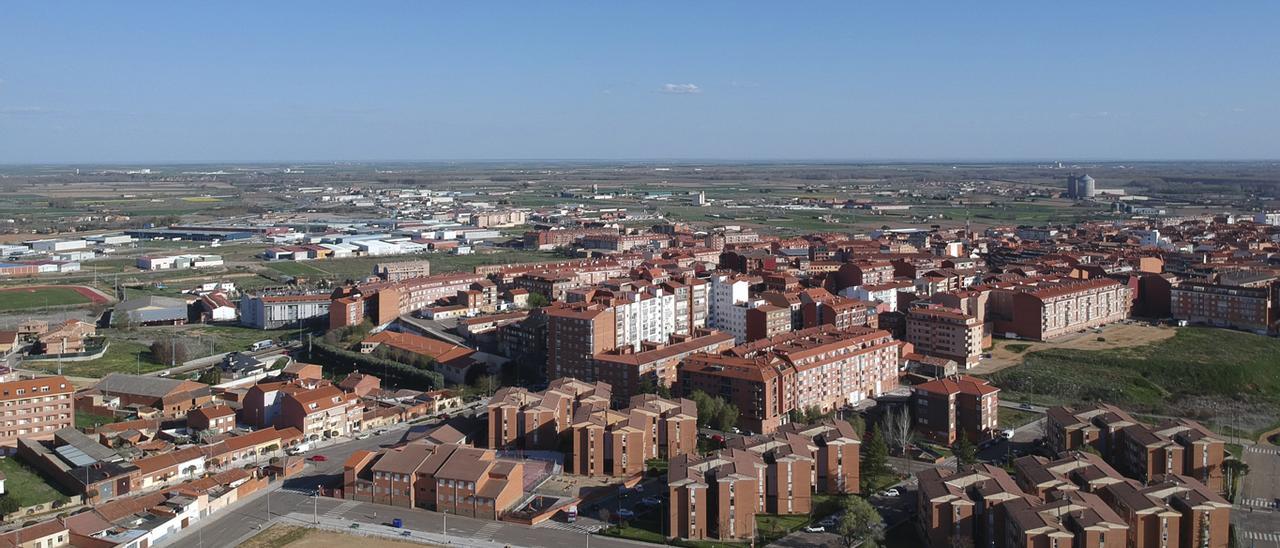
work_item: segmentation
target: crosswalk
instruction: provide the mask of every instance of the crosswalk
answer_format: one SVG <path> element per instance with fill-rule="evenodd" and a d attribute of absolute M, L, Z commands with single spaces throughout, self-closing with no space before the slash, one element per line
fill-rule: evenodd
<path fill-rule="evenodd" d="M 578 532 L 594 532 L 608 527 L 603 524 L 581 525 L 559 522 L 552 520 L 547 520 L 536 525 L 535 527 L 541 528 L 555 529 Z"/>
<path fill-rule="evenodd" d="M 1240 501 L 1240 505 L 1261 508 L 1280 508 L 1280 504 L 1278 504 L 1276 500 L 1264 498 L 1246 498 Z"/>
<path fill-rule="evenodd" d="M 1268 447 L 1251 446 L 1246 450 L 1251 453 L 1256 453 L 1274 455 L 1280 455 L 1280 448 Z"/>
<path fill-rule="evenodd" d="M 1242 531 L 1238 535 L 1247 541 L 1263 541 L 1280 543 L 1280 533 L 1266 533 L 1247 531 Z"/>
<path fill-rule="evenodd" d="M 314 494 L 316 490 L 314 488 L 296 487 L 281 487 L 278 491 L 285 492 L 294 493 L 303 495 L 310 496 Z"/>
<path fill-rule="evenodd" d="M 502 523 L 491 522 L 483 526 L 472 535 L 472 538 L 486 540 L 491 540 L 495 534 L 503 528 Z"/>
<path fill-rule="evenodd" d="M 361 505 L 361 502 L 348 500 L 335 507 L 330 509 L 323 514 L 325 518 L 340 518 L 347 512 Z"/>

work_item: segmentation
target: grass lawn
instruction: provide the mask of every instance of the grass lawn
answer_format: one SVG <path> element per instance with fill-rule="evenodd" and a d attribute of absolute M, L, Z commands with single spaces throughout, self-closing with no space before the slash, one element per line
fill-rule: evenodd
<path fill-rule="evenodd" d="M 1029 354 L 1023 364 L 1000 371 L 990 376 L 993 383 L 1002 389 L 1004 398 L 1047 405 L 1106 402 L 1140 413 L 1191 417 L 1219 429 L 1233 425 L 1244 431 L 1260 432 L 1280 421 L 1280 369 L 1275 358 L 1280 352 L 1280 340 L 1236 331 L 1193 327 L 1178 329 L 1174 337 L 1150 345 L 1093 351 L 1049 349 Z"/>
<path fill-rule="evenodd" d="M 1030 423 L 1043 417 L 1043 414 L 1036 413 L 1015 409 L 1003 407 L 998 407 L 998 423 L 1001 428 L 1017 428 L 1026 424 Z"/>
<path fill-rule="evenodd" d="M 92 301 L 71 288 L 63 287 L 42 287 L 30 289 L 7 289 L 0 292 L 0 311 L 18 310 L 51 306 L 63 306 L 87 304 Z"/>
<path fill-rule="evenodd" d="M 54 501 L 66 496 L 51 482 L 46 480 L 33 469 L 11 457 L 9 458 L 0 458 L 0 470 L 5 476 L 5 488 L 6 496 L 15 498 L 20 507 L 24 507 Z"/>
<path fill-rule="evenodd" d="M 664 536 L 662 532 L 662 513 L 666 508 L 650 510 L 639 514 L 633 519 L 624 524 L 611 527 L 603 531 L 605 535 L 658 544 L 664 543 Z M 762 545 L 776 540 L 808 524 L 812 520 L 812 515 L 778 515 L 760 514 L 756 516 L 758 533 L 761 537 Z M 745 543 L 707 541 L 675 541 L 670 544 L 698 548 L 742 547 Z"/>
<path fill-rule="evenodd" d="M 75 427 L 83 429 L 95 428 L 100 425 L 116 422 L 113 418 L 89 413 L 77 409 L 74 420 Z"/>
<path fill-rule="evenodd" d="M 269 268 L 289 276 L 314 277 L 328 277 L 331 275 L 326 271 L 317 269 L 309 264 L 310 261 L 305 262 L 287 261 L 272 261 L 265 264 Z M 329 262 L 338 262 L 336 261 L 326 261 Z"/>
<path fill-rule="evenodd" d="M 152 359 L 148 346 L 137 342 L 109 338 L 110 345 L 103 357 L 91 361 L 73 362 L 64 362 L 62 369 L 64 375 L 83 377 L 100 378 L 112 372 L 119 372 L 133 374 L 149 372 L 167 368 L 167 364 L 155 363 Z M 57 366 L 56 362 L 39 362 L 40 367 L 51 372 L 56 370 Z M 35 363 L 27 362 L 32 367 Z"/>

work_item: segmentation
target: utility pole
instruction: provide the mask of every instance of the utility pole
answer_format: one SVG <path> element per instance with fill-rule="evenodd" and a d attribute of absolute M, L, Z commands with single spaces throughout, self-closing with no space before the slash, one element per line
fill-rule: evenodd
<path fill-rule="evenodd" d="M 318 524 L 318 493 L 313 493 L 313 524 Z"/>

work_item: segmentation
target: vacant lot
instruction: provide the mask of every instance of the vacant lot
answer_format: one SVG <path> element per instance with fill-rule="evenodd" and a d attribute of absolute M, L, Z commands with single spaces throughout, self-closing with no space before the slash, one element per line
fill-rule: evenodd
<path fill-rule="evenodd" d="M 93 299 L 83 293 L 84 290 L 71 286 L 41 286 L 39 287 L 0 289 L 0 311 L 16 310 L 60 306 L 82 305 L 92 303 Z"/>
<path fill-rule="evenodd" d="M 1049 405 L 1085 402 L 1106 402 L 1147 414 L 1191 417 L 1220 430 L 1229 429 L 1252 432 L 1268 429 L 1280 420 L 1280 340 L 1240 332 L 1203 328 L 1181 328 L 1170 338 L 1148 344 L 1103 350 L 1082 350 L 1054 348 L 1028 352 L 1024 364 L 991 374 L 990 379 L 1004 390 L 1004 398 Z"/>
<path fill-rule="evenodd" d="M 63 493 L 56 488 L 52 482 L 47 481 L 34 470 L 13 458 L 0 458 L 0 472 L 3 472 L 5 479 L 5 496 L 15 498 L 20 507 L 24 507 L 53 501 L 66 497 Z"/>
<path fill-rule="evenodd" d="M 1080 334 L 1072 334 L 1049 342 L 996 340 L 994 347 L 991 351 L 992 357 L 982 360 L 981 364 L 969 372 L 973 374 L 990 374 L 1023 362 L 1032 353 L 1052 349 L 1087 350 L 1102 350 L 1126 348 L 1154 343 L 1174 336 L 1175 330 L 1169 327 L 1159 327 L 1142 324 L 1130 324 L 1118 323 L 1103 327 L 1100 334 L 1091 332 Z"/>
<path fill-rule="evenodd" d="M 404 542 L 375 536 L 358 536 L 301 527 L 281 525 L 277 524 L 256 535 L 240 545 L 243 548 L 282 548 L 288 546 L 305 546 L 309 548 L 348 548 L 354 544 L 358 544 L 364 548 L 399 548 L 408 547 L 421 548 L 424 544 Z"/>

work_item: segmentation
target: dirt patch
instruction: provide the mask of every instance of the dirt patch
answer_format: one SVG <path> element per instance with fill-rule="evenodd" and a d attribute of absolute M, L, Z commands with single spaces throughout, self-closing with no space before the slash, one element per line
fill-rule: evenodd
<path fill-rule="evenodd" d="M 1103 327 L 1101 333 L 1090 332 L 1074 334 L 1047 342 L 1040 342 L 1020 340 L 997 340 L 991 352 L 992 357 L 985 359 L 976 367 L 968 371 L 973 374 L 990 374 L 1022 363 L 1029 354 L 1042 350 L 1055 348 L 1081 350 L 1103 350 L 1147 345 L 1173 337 L 1177 330 L 1171 327 L 1118 323 Z"/>
<path fill-rule="evenodd" d="M 244 548 L 282 548 L 288 546 L 314 548 L 349 548 L 357 545 L 363 548 L 419 548 L 432 545 L 413 543 L 373 536 L 360 536 L 294 526 L 275 525 L 239 545 Z"/>

